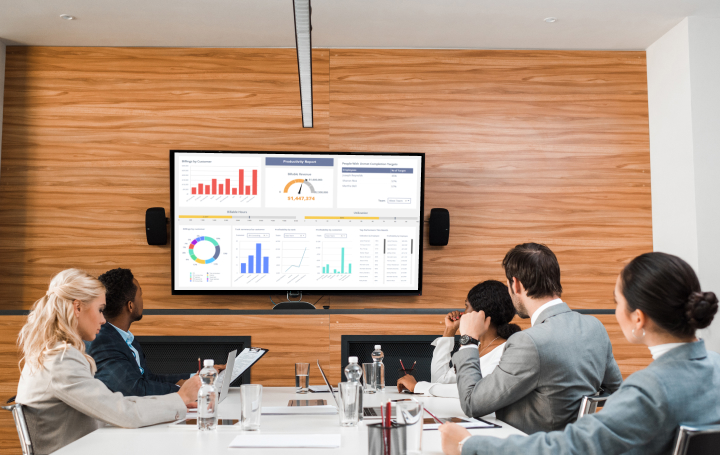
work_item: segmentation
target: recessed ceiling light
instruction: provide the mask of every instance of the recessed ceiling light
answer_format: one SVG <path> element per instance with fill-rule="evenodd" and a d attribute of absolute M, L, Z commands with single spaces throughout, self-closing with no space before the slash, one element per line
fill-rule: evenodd
<path fill-rule="evenodd" d="M 62 14 L 61 13 L 60 18 L 70 21 L 70 20 L 74 20 L 75 18 L 74 16 L 66 14 Z"/>
<path fill-rule="evenodd" d="M 543 20 L 548 23 L 553 23 L 557 21 L 557 18 L 553 17 L 548 17 Z"/>

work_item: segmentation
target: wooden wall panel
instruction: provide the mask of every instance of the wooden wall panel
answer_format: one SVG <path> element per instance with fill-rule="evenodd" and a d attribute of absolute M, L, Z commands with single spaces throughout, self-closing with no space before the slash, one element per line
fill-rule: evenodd
<path fill-rule="evenodd" d="M 346 364 L 346 359 L 341 359 L 341 335 L 433 335 L 442 336 L 444 324 L 442 315 L 380 315 L 357 315 L 330 315 L 330 345 L 329 349 L 330 365 L 326 372 L 333 383 L 341 380 L 341 366 Z M 652 360 L 649 350 L 643 345 L 631 344 L 626 340 L 615 319 L 615 315 L 593 315 L 603 323 L 607 331 L 613 346 L 613 353 L 624 378 L 637 371 L 646 367 Z M 517 324 L 524 330 L 530 327 L 530 320 L 516 317 L 513 322 Z"/>
<path fill-rule="evenodd" d="M 311 316 L 265 315 L 196 316 L 146 316 L 138 323 L 133 324 L 132 330 L 135 335 L 158 336 L 251 336 L 252 345 L 269 349 L 268 353 L 252 368 L 251 376 L 252 382 L 268 386 L 287 387 L 294 386 L 294 363 L 299 362 L 315 363 L 319 359 L 322 364 L 327 364 L 329 360 L 328 348 L 329 342 L 328 315 Z"/>
<path fill-rule="evenodd" d="M 300 361 L 315 363 L 318 358 L 333 384 L 342 380 L 341 335 L 361 335 L 441 335 L 443 330 L 443 315 L 419 315 L 403 314 L 371 315 L 355 314 L 327 315 L 315 316 L 267 315 L 200 315 L 188 316 L 166 315 L 147 315 L 132 327 L 133 333 L 140 336 L 251 336 L 253 345 L 271 349 L 252 369 L 252 381 L 267 386 L 294 386 L 294 363 Z M 16 393 L 19 376 L 18 362 L 19 358 L 16 343 L 17 334 L 26 320 L 26 316 L 0 316 L 0 398 L 3 402 Z M 652 359 L 646 346 L 630 344 L 626 341 L 613 315 L 596 315 L 603 323 L 608 331 L 616 358 L 624 377 L 647 366 Z M 10 414 L 3 411 L 0 415 L 0 455 L 20 453 L 16 432 Z M 311 367 L 311 383 L 318 384 L 321 378 L 316 368 Z M 516 318 L 515 322 L 525 329 L 530 326 L 529 320 Z"/>
<path fill-rule="evenodd" d="M 8 239 L 0 269 L 0 309 L 28 308 L 43 293 L 52 274 L 73 265 L 97 273 L 119 266 L 132 268 L 144 288 L 146 308 L 205 308 L 270 309 L 267 297 L 170 296 L 170 247 L 149 247 L 145 242 L 143 216 L 146 207 L 163 206 L 169 211 L 168 149 L 205 149 L 398 152 L 421 151 L 427 153 L 426 207 L 446 207 L 451 211 L 452 229 L 448 247 L 425 247 L 423 297 L 325 297 L 321 302 L 334 308 L 458 308 L 471 285 L 488 278 L 503 279 L 500 261 L 509 247 L 529 240 L 547 243 L 559 255 L 567 300 L 574 308 L 612 308 L 613 282 L 622 265 L 635 255 L 652 250 L 646 72 L 644 52 L 412 50 L 314 50 L 315 129 L 301 129 L 296 59 L 294 49 L 42 48 L 8 46 L 7 55 L 0 191 L 0 235 Z"/>
<path fill-rule="evenodd" d="M 486 278 L 504 279 L 500 264 L 508 248 L 526 241 L 544 242 L 557 253 L 561 266 L 566 299 L 573 308 L 614 308 L 612 290 L 621 266 L 635 256 L 652 250 L 649 147 L 645 52 L 487 51 L 465 50 L 332 50 L 330 56 L 330 150 L 401 152 L 423 152 L 427 153 L 426 214 L 432 206 L 449 208 L 451 216 L 450 243 L 445 247 L 425 248 L 424 296 L 411 301 L 414 307 L 458 306 L 471 286 Z M 376 300 L 376 304 L 400 304 L 408 299 Z"/>
<path fill-rule="evenodd" d="M 328 151 L 328 51 L 314 50 L 313 77 L 315 128 L 302 129 L 296 54 L 295 49 L 224 49 L 11 47 L 7 52 L 0 190 L 0 234 L 18 239 L 6 250 L 8 263 L 0 265 L 0 300 L 2 309 L 29 308 L 45 291 L 52 275 L 72 265 L 99 274 L 113 267 L 130 267 L 143 285 L 146 308 L 176 308 L 271 307 L 267 298 L 170 296 L 170 246 L 147 246 L 143 219 L 147 207 L 164 207 L 169 214 L 169 149 Z"/>

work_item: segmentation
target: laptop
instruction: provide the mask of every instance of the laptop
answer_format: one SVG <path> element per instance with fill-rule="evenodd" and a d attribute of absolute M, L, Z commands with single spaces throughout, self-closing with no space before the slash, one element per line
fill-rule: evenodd
<path fill-rule="evenodd" d="M 381 411 L 379 406 L 375 407 L 363 407 L 363 417 L 372 419 L 373 418 L 381 419 Z M 339 410 L 341 406 L 339 401 L 336 396 L 333 388 L 330 384 L 320 364 L 318 358 L 317 365 L 319 370 Z"/>

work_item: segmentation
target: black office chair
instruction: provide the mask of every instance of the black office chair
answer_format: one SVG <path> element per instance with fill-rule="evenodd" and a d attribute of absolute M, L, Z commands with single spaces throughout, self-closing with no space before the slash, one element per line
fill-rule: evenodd
<path fill-rule="evenodd" d="M 674 450 L 672 455 L 710 455 L 717 454 L 720 446 L 720 425 L 707 425 L 705 426 L 697 426 L 693 427 L 687 426 L 680 426 Z"/>
<path fill-rule="evenodd" d="M 610 395 L 602 393 L 602 391 L 593 395 L 589 395 L 583 396 L 577 418 L 578 419 L 582 418 L 585 414 L 592 414 L 597 412 L 598 404 L 601 404 L 601 407 L 610 396 Z"/>
<path fill-rule="evenodd" d="M 2 409 L 12 412 L 13 418 L 14 419 L 23 455 L 34 455 L 34 453 L 22 405 L 20 403 L 8 406 L 2 406 Z"/>

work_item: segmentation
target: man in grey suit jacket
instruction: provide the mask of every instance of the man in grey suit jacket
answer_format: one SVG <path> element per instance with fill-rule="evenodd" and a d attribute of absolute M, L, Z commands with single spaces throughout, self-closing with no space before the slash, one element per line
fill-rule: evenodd
<path fill-rule="evenodd" d="M 598 319 L 574 312 L 561 300 L 560 269 L 556 258 L 550 249 L 543 245 L 530 243 L 517 246 L 508 252 L 503 262 L 508 280 L 510 294 L 520 317 L 531 318 L 532 327 L 508 338 L 499 366 L 484 379 L 480 370 L 477 340 L 482 336 L 490 322 L 481 311 L 462 316 L 460 327 L 462 348 L 452 357 L 457 373 L 457 385 L 462 408 L 467 415 L 479 417 L 494 412 L 498 418 L 527 433 L 561 430 L 576 419 L 582 395 L 591 395 L 602 389 L 610 393 L 618 389 L 623 380 L 612 353 L 612 347 L 606 330 Z"/>

